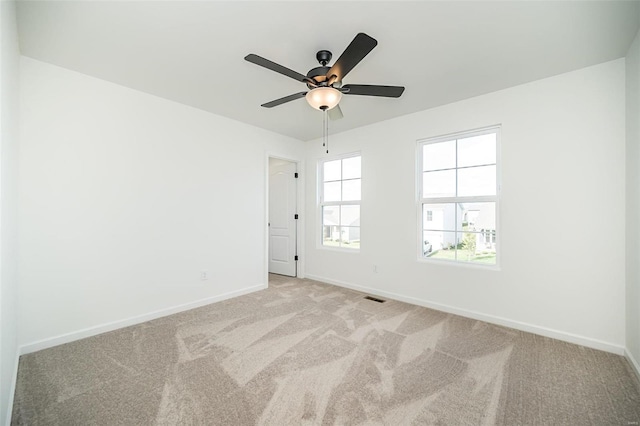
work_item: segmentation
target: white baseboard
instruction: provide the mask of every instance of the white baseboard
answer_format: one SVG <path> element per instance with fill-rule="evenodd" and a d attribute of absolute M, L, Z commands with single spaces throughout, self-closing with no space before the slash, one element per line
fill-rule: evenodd
<path fill-rule="evenodd" d="M 19 351 L 20 355 L 26 354 L 56 346 L 107 332 L 137 324 L 180 312 L 192 309 L 257 291 L 262 290 L 267 288 L 268 284 L 259 284 L 250 287 L 191 302 L 124 319 L 88 328 L 41 340 L 20 346 Z"/>
<path fill-rule="evenodd" d="M 578 335 L 509 319 L 483 313 L 432 302 L 425 300 L 345 282 L 310 274 L 306 274 L 306 278 L 375 295 L 429 308 L 470 318 L 515 329 L 576 344 L 595 349 L 601 350 L 619 355 L 625 355 L 625 348 L 622 346 Z"/>
<path fill-rule="evenodd" d="M 627 359 L 631 365 L 633 370 L 635 370 L 635 372 L 639 380 L 640 380 L 640 364 L 629 351 L 626 347 L 625 349 L 625 353 L 624 354 Z"/>
<path fill-rule="evenodd" d="M 7 408 L 6 419 L 5 425 L 9 426 L 11 423 L 13 407 L 15 392 L 17 384 L 17 378 L 19 363 L 20 349 L 16 347 L 16 351 L 14 361 L 14 367 L 12 373 L 11 384 L 9 390 L 9 395 Z"/>

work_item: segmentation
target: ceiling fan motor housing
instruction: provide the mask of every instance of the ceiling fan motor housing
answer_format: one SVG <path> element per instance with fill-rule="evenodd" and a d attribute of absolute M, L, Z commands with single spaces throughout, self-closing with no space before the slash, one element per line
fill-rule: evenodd
<path fill-rule="evenodd" d="M 331 68 L 326 66 L 321 66 L 312 69 L 307 73 L 307 77 L 316 81 L 318 85 L 323 86 L 327 79 L 326 75 Z M 308 88 L 311 89 L 314 87 L 307 83 Z"/>

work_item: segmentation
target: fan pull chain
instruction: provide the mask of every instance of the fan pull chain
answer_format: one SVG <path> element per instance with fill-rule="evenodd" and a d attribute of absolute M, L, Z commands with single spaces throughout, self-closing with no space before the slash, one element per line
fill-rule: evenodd
<path fill-rule="evenodd" d="M 326 137 L 325 133 L 326 123 L 326 111 L 327 110 L 323 111 L 323 115 L 322 130 L 323 131 L 322 135 L 323 147 L 327 146 L 326 145 Z"/>
<path fill-rule="evenodd" d="M 329 128 L 329 124 L 328 111 L 329 110 L 325 109 L 324 114 L 325 132 L 324 130 L 325 138 L 326 152 L 328 155 L 329 151 L 329 142 L 328 138 Z"/>

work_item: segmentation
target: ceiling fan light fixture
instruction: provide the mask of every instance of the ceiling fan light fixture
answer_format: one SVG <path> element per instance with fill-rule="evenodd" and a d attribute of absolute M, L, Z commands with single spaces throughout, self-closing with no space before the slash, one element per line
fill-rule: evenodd
<path fill-rule="evenodd" d="M 332 87 L 318 87 L 309 91 L 305 96 L 307 101 L 312 108 L 319 110 L 329 110 L 335 107 L 340 102 L 342 95 L 340 91 Z"/>

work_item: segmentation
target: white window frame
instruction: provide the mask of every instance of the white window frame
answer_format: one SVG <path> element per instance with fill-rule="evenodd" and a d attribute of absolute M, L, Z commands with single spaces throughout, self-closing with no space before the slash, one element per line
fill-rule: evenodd
<path fill-rule="evenodd" d="M 418 237 L 417 254 L 419 262 L 446 264 L 457 266 L 499 270 L 502 246 L 500 242 L 501 237 L 500 216 L 501 170 L 501 124 L 486 127 L 418 140 L 416 150 L 416 182 Z M 423 146 L 431 144 L 483 135 L 492 133 L 496 133 L 496 196 L 477 196 L 427 197 L 423 197 Z M 424 230 L 423 217 L 423 204 L 454 203 L 471 203 L 474 202 L 496 202 L 496 227 L 495 231 L 496 257 L 496 264 L 490 264 L 475 263 L 459 260 L 441 259 L 425 257 L 423 251 Z"/>
<path fill-rule="evenodd" d="M 316 228 L 318 231 L 318 235 L 316 247 L 320 249 L 350 253 L 359 253 L 361 248 L 361 243 L 359 248 L 348 248 L 327 246 L 323 244 L 323 207 L 330 206 L 357 205 L 360 206 L 360 215 L 362 215 L 362 167 L 360 176 L 361 184 L 361 195 L 360 200 L 342 201 L 336 201 L 324 202 L 324 163 L 338 160 L 342 160 L 355 157 L 359 157 L 362 165 L 362 157 L 361 152 L 352 152 L 352 153 L 336 155 L 318 160 L 317 169 L 317 216 L 318 218 Z M 362 222 L 360 222 L 360 231 L 362 234 Z"/>

